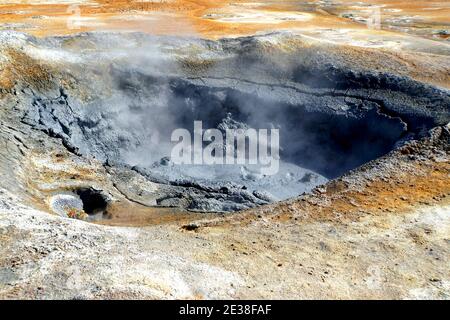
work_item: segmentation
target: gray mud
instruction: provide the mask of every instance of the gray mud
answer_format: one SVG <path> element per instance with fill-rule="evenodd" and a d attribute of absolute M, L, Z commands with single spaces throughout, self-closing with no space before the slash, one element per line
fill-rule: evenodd
<path fill-rule="evenodd" d="M 268 39 L 283 38 L 282 34 L 219 41 L 215 42 L 195 39 L 162 38 L 139 34 L 126 35 L 86 34 L 73 37 L 62 37 L 39 40 L 32 38 L 25 40 L 42 53 L 48 48 L 57 53 L 54 63 L 58 71 L 53 75 L 50 88 L 45 90 L 25 86 L 14 93 L 22 111 L 20 122 L 61 140 L 67 149 L 80 156 L 94 157 L 110 167 L 133 171 L 160 185 L 156 205 L 180 207 L 195 211 L 224 212 L 236 211 L 296 196 L 312 189 L 390 151 L 405 141 L 416 138 L 431 128 L 450 122 L 450 97 L 448 91 L 415 81 L 407 77 L 353 68 L 324 54 L 310 55 L 300 49 L 296 52 L 265 51 L 262 44 Z M 171 132 L 179 127 L 192 131 L 194 120 L 202 120 L 204 128 L 221 128 L 226 120 L 257 129 L 280 128 L 281 162 L 279 174 L 270 177 L 258 174 L 257 169 L 245 166 L 175 166 L 167 158 L 173 145 L 170 141 Z M 72 86 L 62 85 L 68 78 Z"/>

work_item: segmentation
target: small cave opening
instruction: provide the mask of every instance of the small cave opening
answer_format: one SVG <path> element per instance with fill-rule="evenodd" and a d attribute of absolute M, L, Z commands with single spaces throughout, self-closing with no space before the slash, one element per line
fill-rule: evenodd
<path fill-rule="evenodd" d="M 90 188 L 82 188 L 74 191 L 80 198 L 83 204 L 83 210 L 92 218 L 96 217 L 101 219 L 107 216 L 107 210 L 109 202 L 107 197 L 101 191 Z"/>

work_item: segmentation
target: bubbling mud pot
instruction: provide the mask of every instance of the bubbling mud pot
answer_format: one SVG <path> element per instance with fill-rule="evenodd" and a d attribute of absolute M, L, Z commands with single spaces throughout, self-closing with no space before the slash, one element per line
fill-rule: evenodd
<path fill-rule="evenodd" d="M 34 72 L 39 72 L 35 88 L 25 86 L 15 94 L 22 107 L 21 124 L 61 141 L 66 151 L 75 156 L 98 162 L 102 169 L 107 171 L 111 187 L 83 183 L 68 196 L 66 186 L 51 207 L 53 212 L 60 214 L 64 211 L 59 203 L 73 203 L 73 210 L 67 215 L 92 221 L 114 220 L 108 208 L 116 206 L 118 197 L 149 209 L 162 208 L 201 213 L 230 213 L 288 199 L 309 192 L 328 181 L 383 155 L 432 128 L 449 122 L 449 96 L 447 91 L 403 76 L 351 67 L 329 55 L 326 50 L 311 61 L 309 49 L 279 50 L 272 42 L 289 44 L 292 39 L 288 32 L 262 36 L 214 41 L 181 38 L 171 39 L 140 34 L 102 34 L 102 38 L 94 34 L 42 39 L 24 38 L 24 42 L 31 42 L 35 45 L 11 54 Z M 204 129 L 215 129 L 224 135 L 230 129 L 279 129 L 279 170 L 273 175 L 262 174 L 261 166 L 246 164 L 233 165 L 175 164 L 170 157 L 173 149 L 172 132 L 181 128 L 193 137 L 195 121 L 201 121 Z M 50 71 L 47 59 L 57 59 Z M 96 50 L 83 49 L 88 41 Z"/>

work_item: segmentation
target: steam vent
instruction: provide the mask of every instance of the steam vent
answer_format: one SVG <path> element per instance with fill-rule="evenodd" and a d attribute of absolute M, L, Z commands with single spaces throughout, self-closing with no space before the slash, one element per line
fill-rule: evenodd
<path fill-rule="evenodd" d="M 0 1 L 0 299 L 450 299 L 450 4 L 445 1 L 355 0 L 297 1 L 129 0 L 19 1 Z"/>

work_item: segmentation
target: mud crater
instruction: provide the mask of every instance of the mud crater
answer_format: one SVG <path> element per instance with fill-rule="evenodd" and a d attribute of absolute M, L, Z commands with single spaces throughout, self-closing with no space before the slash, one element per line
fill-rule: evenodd
<path fill-rule="evenodd" d="M 214 70 L 201 73 L 175 70 L 164 63 L 151 63 L 151 69 L 133 64 L 132 59 L 108 65 L 104 83 L 95 83 L 97 87 L 104 88 L 108 95 L 97 92 L 95 97 L 86 103 L 61 87 L 58 96 L 51 98 L 35 94 L 30 110 L 22 121 L 60 139 L 70 151 L 83 156 L 94 157 L 109 166 L 133 171 L 158 185 L 158 191 L 151 195 L 159 206 L 176 207 L 203 212 L 232 212 L 290 198 L 312 190 L 316 187 L 390 151 L 407 140 L 416 138 L 431 128 L 448 122 L 450 106 L 448 92 L 407 78 L 388 74 L 349 70 L 326 62 L 322 65 L 308 64 L 290 57 L 290 63 L 279 65 L 280 56 L 263 56 L 254 52 L 258 46 L 251 37 L 238 40 L 221 40 L 228 50 L 236 50 L 235 57 L 218 62 Z M 258 174 L 258 168 L 242 165 L 238 166 L 174 165 L 168 157 L 174 144 L 169 140 L 174 129 L 183 128 L 193 133 L 194 121 L 203 121 L 203 129 L 233 127 L 263 129 L 276 128 L 280 130 L 280 169 L 277 175 L 268 177 Z M 78 194 L 86 198 L 85 209 L 93 213 L 105 210 L 105 199 L 88 190 Z M 89 82 L 99 71 L 86 64 L 84 75 Z M 245 53 L 238 48 L 245 47 Z"/>

